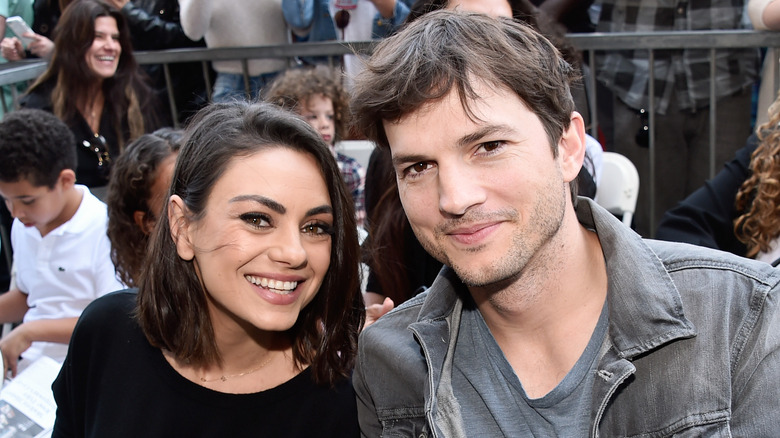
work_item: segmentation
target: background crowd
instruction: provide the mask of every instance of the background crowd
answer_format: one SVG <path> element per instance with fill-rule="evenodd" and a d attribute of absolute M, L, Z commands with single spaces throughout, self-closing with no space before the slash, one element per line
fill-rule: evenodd
<path fill-rule="evenodd" d="M 780 3 L 773 0 L 717 1 L 683 6 L 660 1 L 588 0 L 238 0 L 0 0 L 0 52 L 6 63 L 39 57 L 48 61 L 45 73 L 30 83 L 3 87 L 3 115 L 33 137 L 19 142 L 51 158 L 57 154 L 36 144 L 54 138 L 69 155 L 38 175 L 22 166 L 29 155 L 23 153 L 0 174 L 0 191 L 5 199 L 0 230 L 14 238 L 2 241 L 4 254 L 13 254 L 14 268 L 0 261 L 8 292 L 0 297 L 0 321 L 18 324 L 0 344 L 6 367 L 13 373 L 52 342 L 64 347 L 76 327 L 79 352 L 65 363 L 80 371 L 61 375 L 55 386 L 59 401 L 78 402 L 78 410 L 99 409 L 84 404 L 84 391 L 121 391 L 127 388 L 102 388 L 89 371 L 100 368 L 126 373 L 134 364 L 150 373 L 160 372 L 162 362 L 146 359 L 157 353 L 185 379 L 239 394 L 259 393 L 284 383 L 289 393 L 308 392 L 310 403 L 333 402 L 334 413 L 348 404 L 339 385 L 350 373 L 359 328 L 430 287 L 443 265 L 422 248 L 404 211 L 390 150 L 377 147 L 364 165 L 340 150 L 340 141 L 364 139 L 352 126 L 350 103 L 355 79 L 366 66 L 366 55 L 348 54 L 335 60 L 325 56 L 212 61 L 206 68 L 194 62 L 138 66 L 133 51 L 201 47 L 246 47 L 328 41 L 361 41 L 386 38 L 440 8 L 475 12 L 520 21 L 549 39 L 572 70 L 572 100 L 586 127 L 591 124 L 591 101 L 598 100 L 598 139 L 588 135 L 584 163 L 570 193 L 593 198 L 597 197 L 603 150 L 627 155 L 639 171 L 641 188 L 633 228 L 641 236 L 711 247 L 776 265 L 780 259 L 780 157 L 780 101 L 766 85 L 775 74 L 777 56 L 769 49 L 763 68 L 759 49 L 718 49 L 715 60 L 716 108 L 710 108 L 710 52 L 706 49 L 658 50 L 651 59 L 646 50 L 601 51 L 588 60 L 567 41 L 566 32 L 645 32 L 744 29 L 780 30 Z M 216 268 L 230 236 L 203 233 L 228 218 L 209 216 L 207 205 L 230 212 L 234 204 L 220 205 L 210 192 L 230 182 L 224 193 L 240 197 L 241 181 L 256 178 L 252 171 L 280 175 L 261 179 L 273 187 L 252 201 L 275 212 L 249 217 L 249 210 L 236 212 L 249 242 L 264 226 L 282 235 L 283 223 L 293 218 L 298 255 L 269 245 L 269 258 L 297 273 L 274 277 L 265 267 L 245 274 L 249 281 L 278 283 L 279 296 L 297 297 L 298 284 L 307 284 L 296 313 L 288 319 L 271 320 L 255 314 L 246 317 L 252 327 L 227 324 L 224 314 L 241 313 L 240 303 L 227 299 Z M 50 265 L 66 271 L 64 244 L 52 238 L 79 218 L 80 207 L 106 219 L 89 226 L 102 237 L 91 244 L 114 270 L 107 280 L 104 272 L 80 272 L 83 278 L 56 292 L 39 290 L 59 281 L 31 262 L 47 248 Z M 121 325 L 122 334 L 150 341 L 138 351 L 139 363 L 114 351 L 100 364 L 85 356 L 89 346 L 108 343 L 86 331 L 122 319 L 133 306 L 136 295 L 126 294 L 91 309 L 79 331 L 75 320 L 93 299 L 124 287 L 140 288 L 140 322 Z M 276 186 L 297 186 L 280 170 L 284 168 L 310 178 L 318 197 L 277 191 Z M 58 419 L 60 429 L 76 435 L 84 432 L 80 410 Z M 30 205 L 38 200 L 25 189 L 60 193 L 43 214 Z M 710 115 L 714 115 L 715 163 L 720 172 L 709 180 Z M 21 17 L 34 31 L 20 36 L 4 22 L 11 16 Z M 272 379 L 253 385 L 241 379 L 267 367 L 274 370 Z M 193 301 L 184 288 L 203 288 L 209 298 Z M 650 112 L 656 123 L 653 154 L 648 148 Z M 179 381 L 161 401 L 175 400 L 177 391 L 191 391 Z M 190 283 L 174 286 L 166 269 L 180 273 Z M 317 252 L 331 264 L 302 266 Z M 63 321 L 55 327 L 35 331 L 39 320 Z M 282 203 L 279 197 L 300 199 L 308 208 Z M 310 383 L 331 385 L 329 392 L 312 391 Z M 170 306 L 189 310 L 173 321 Z M 254 254 L 227 254 L 230 264 Z M 655 190 L 648 189 L 650 169 L 655 168 Z M 93 283 L 88 293 L 79 291 L 79 281 Z M 237 170 L 234 164 L 246 158 L 252 166 Z M 291 388 L 307 368 L 305 385 Z M 261 124 L 275 125 L 279 132 L 263 131 Z M 186 326 L 188 333 L 173 333 L 176 324 Z M 96 430 L 112 426 L 110 414 Z M 65 361 L 62 347 L 50 356 Z M 226 138 L 246 148 L 231 150 Z M 250 406 L 264 406 L 260 400 L 243 400 Z M 595 74 L 597 90 L 585 86 Z M 177 303 L 168 302 L 165 293 L 176 294 Z M 36 136 L 30 126 L 47 126 Z M 262 162 L 278 160 L 273 170 Z M 216 151 L 203 150 L 208 141 Z M 306 427 L 335 427 L 329 423 Z"/>

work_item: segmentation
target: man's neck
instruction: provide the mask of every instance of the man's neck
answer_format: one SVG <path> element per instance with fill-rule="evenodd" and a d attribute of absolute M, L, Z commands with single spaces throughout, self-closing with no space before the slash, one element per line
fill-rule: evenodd
<path fill-rule="evenodd" d="M 558 234 L 532 259 L 519 277 L 500 291 L 471 290 L 478 307 L 500 348 L 520 379 L 529 397 L 540 397 L 552 390 L 565 376 L 582 354 L 597 323 L 606 298 L 607 280 L 604 258 L 597 235 L 581 226 L 576 220 L 572 210 L 570 215 Z"/>

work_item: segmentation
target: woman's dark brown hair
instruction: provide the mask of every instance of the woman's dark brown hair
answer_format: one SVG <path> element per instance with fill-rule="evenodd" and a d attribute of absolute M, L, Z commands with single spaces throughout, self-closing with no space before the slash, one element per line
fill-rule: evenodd
<path fill-rule="evenodd" d="M 60 119 L 69 122 L 77 116 L 79 107 L 85 107 L 93 91 L 92 87 L 99 79 L 86 64 L 85 57 L 95 38 L 95 22 L 98 17 L 111 17 L 115 19 L 118 27 L 121 52 L 115 76 L 103 80 L 102 85 L 105 103 L 113 117 L 112 123 L 120 143 L 118 148 L 123 149 L 125 140 L 136 138 L 154 127 L 156 110 L 154 104 L 153 94 L 134 58 L 128 26 L 122 13 L 111 6 L 96 0 L 79 0 L 71 3 L 65 8 L 54 31 L 55 48 L 47 69 L 30 88 L 30 92 L 45 83 L 54 82 L 54 86 L 51 96 L 53 111 Z"/>
<path fill-rule="evenodd" d="M 329 149 L 317 132 L 298 116 L 270 104 L 259 103 L 233 102 L 208 106 L 195 115 L 185 131 L 183 143 L 173 175 L 169 195 L 178 195 L 184 201 L 189 221 L 200 221 L 207 213 L 205 209 L 211 191 L 232 161 L 272 148 L 287 148 L 313 156 L 319 165 L 329 192 L 334 217 L 330 265 L 317 295 L 301 312 L 295 325 L 287 332 L 293 346 L 293 359 L 300 368 L 308 364 L 317 383 L 330 384 L 350 376 L 357 347 L 357 335 L 365 317 L 364 304 L 360 290 L 358 237 L 351 198 L 343 183 L 336 162 Z M 141 274 L 138 296 L 138 317 L 144 332 L 152 345 L 170 351 L 180 360 L 196 364 L 221 363 L 206 303 L 206 291 L 196 272 L 194 260 L 181 260 L 172 237 L 167 215 L 162 215 L 151 237 L 148 256 Z"/>

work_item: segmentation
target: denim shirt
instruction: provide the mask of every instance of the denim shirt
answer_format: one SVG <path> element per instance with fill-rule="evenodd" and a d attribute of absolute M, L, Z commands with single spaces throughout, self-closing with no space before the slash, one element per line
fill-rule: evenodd
<path fill-rule="evenodd" d="M 598 358 L 598 371 L 591 404 L 591 436 L 695 437 L 777 436 L 780 426 L 780 312 L 778 308 L 780 272 L 765 264 L 717 251 L 683 244 L 644 240 L 592 201 L 580 197 L 576 213 L 581 224 L 598 234 L 608 270 L 609 333 Z M 452 271 L 445 266 L 429 290 L 387 314 L 361 334 L 354 378 L 362 435 L 371 437 L 382 436 L 446 437 L 479 436 L 480 431 L 470 430 L 462 423 L 458 401 L 454 398 L 450 378 L 462 307 L 461 295 L 469 292 Z"/>
<path fill-rule="evenodd" d="M 299 41 L 307 41 L 312 42 L 337 40 L 336 28 L 329 11 L 329 0 L 282 0 L 283 13 L 288 25 L 300 35 L 306 33 L 305 37 L 299 38 Z M 401 25 L 409 14 L 409 7 L 401 0 L 396 0 L 393 17 L 385 19 L 378 13 L 373 21 L 372 34 L 373 39 L 381 39 L 387 37 Z"/>

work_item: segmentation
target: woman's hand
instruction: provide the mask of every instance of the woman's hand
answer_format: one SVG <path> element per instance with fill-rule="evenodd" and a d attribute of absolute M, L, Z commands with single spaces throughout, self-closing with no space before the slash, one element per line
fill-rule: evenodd
<path fill-rule="evenodd" d="M 5 59 L 9 61 L 17 61 L 23 59 L 26 55 L 23 46 L 18 38 L 14 37 L 5 37 L 0 43 L 0 51 Z"/>
<path fill-rule="evenodd" d="M 34 40 L 28 45 L 28 50 L 40 58 L 45 59 L 49 59 L 54 49 L 54 43 L 48 38 L 42 35 L 37 34 L 33 33 L 28 33 L 22 36 L 28 37 Z"/>

